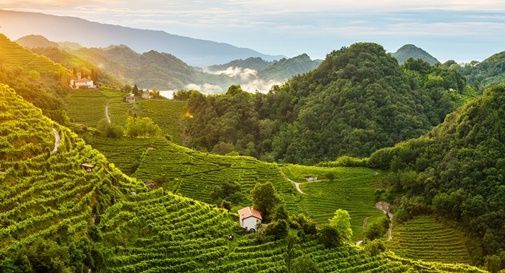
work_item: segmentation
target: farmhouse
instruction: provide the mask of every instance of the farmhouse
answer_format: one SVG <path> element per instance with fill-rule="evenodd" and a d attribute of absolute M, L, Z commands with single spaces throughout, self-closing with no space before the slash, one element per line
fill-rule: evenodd
<path fill-rule="evenodd" d="M 144 99 L 151 99 L 152 97 L 152 96 L 149 90 L 145 89 L 147 90 L 143 90 L 141 94 L 141 97 Z"/>
<path fill-rule="evenodd" d="M 135 102 L 135 95 L 133 93 L 129 93 L 128 95 L 124 97 L 124 101 L 128 103 L 130 103 L 130 104 Z"/>
<path fill-rule="evenodd" d="M 318 177 L 306 177 L 306 181 L 309 182 L 317 182 L 318 181 Z"/>
<path fill-rule="evenodd" d="M 74 79 L 70 80 L 70 87 L 74 89 L 87 88 L 92 89 L 96 88 L 93 81 L 90 79 L 86 78 L 82 78 L 82 76 L 80 72 L 78 72 L 77 75 L 77 79 Z"/>
<path fill-rule="evenodd" d="M 256 230 L 257 225 L 261 223 L 262 219 L 261 213 L 253 208 L 249 207 L 244 207 L 246 208 L 243 208 L 238 211 L 240 224 L 241 227 L 246 229 L 247 230 Z"/>

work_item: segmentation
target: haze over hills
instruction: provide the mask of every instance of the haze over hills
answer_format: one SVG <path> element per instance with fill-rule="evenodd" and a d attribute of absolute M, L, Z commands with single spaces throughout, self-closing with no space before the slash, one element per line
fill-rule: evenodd
<path fill-rule="evenodd" d="M 237 74 L 237 68 L 242 68 L 246 74 L 245 68 L 246 69 L 254 70 L 256 75 L 260 78 L 270 80 L 284 81 L 294 76 L 303 74 L 316 68 L 322 61 L 320 60 L 312 60 L 306 53 L 292 58 L 283 58 L 277 61 L 266 61 L 260 58 L 251 58 L 235 60 L 225 64 L 209 66 L 206 70 L 220 74 Z"/>
<path fill-rule="evenodd" d="M 406 62 L 409 58 L 420 59 L 432 65 L 439 63 L 439 61 L 434 57 L 424 50 L 423 49 L 411 44 L 407 44 L 398 49 L 395 53 L 392 53 L 392 56 L 397 59 L 400 64 L 402 64 Z"/>
<path fill-rule="evenodd" d="M 87 48 L 71 42 L 59 43 L 51 41 L 40 35 L 29 35 L 20 38 L 16 42 L 33 51 L 64 65 L 70 69 L 83 69 L 88 72 L 92 69 L 103 71 L 102 76 L 111 75 L 121 82 L 129 84 L 136 84 L 142 88 L 154 88 L 163 90 L 186 89 L 196 89 L 205 93 L 217 93 L 224 92 L 231 84 L 241 84 L 246 91 L 253 92 L 257 91 L 266 92 L 275 84 L 281 84 L 293 76 L 305 73 L 319 66 L 320 60 L 311 60 L 309 56 L 305 54 L 292 58 L 269 62 L 257 57 L 233 61 L 226 65 L 211 66 L 214 70 L 210 69 L 203 70 L 190 66 L 175 56 L 153 50 L 140 54 L 125 45 L 111 46 L 104 48 Z M 251 65 L 254 61 L 258 65 Z M 224 67 L 224 70 L 215 70 Z"/>
<path fill-rule="evenodd" d="M 204 66 L 226 62 L 236 59 L 252 57 L 260 57 L 266 60 L 274 60 L 283 57 L 263 54 L 251 49 L 237 47 L 227 44 L 175 35 L 160 31 L 137 29 L 114 25 L 103 24 L 89 21 L 80 18 L 56 16 L 39 13 L 0 10 L 0 23 L 3 32 L 12 39 L 31 34 L 40 34 L 53 41 L 70 41 L 79 43 L 87 47 L 106 47 L 110 45 L 124 44 L 139 52 L 145 52 L 150 50 L 171 53 L 191 65 Z"/>

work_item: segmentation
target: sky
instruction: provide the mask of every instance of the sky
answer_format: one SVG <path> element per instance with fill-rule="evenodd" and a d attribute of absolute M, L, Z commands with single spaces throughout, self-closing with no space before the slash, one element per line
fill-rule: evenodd
<path fill-rule="evenodd" d="M 452 59 L 461 62 L 484 59 L 493 54 L 505 50 L 505 0 L 388 0 L 382 1 L 374 0 L 237 0 L 94 0 L 0 0 L 0 9 L 6 9 L 41 12 L 56 15 L 75 16 L 94 21 L 138 28 L 163 30 L 169 33 L 233 44 L 237 46 L 251 48 L 266 54 L 292 56 L 307 53 L 313 58 L 324 58 L 329 52 L 356 42 L 377 42 L 384 46 L 386 50 L 393 51 L 407 43 L 414 44 L 426 50 L 441 61 Z"/>

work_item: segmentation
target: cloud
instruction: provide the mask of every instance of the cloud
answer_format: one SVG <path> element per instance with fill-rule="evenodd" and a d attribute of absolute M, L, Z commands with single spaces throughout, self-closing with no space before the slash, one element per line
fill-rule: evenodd
<path fill-rule="evenodd" d="M 205 94 L 217 94 L 222 93 L 225 91 L 220 86 L 207 83 L 202 84 L 198 84 L 192 83 L 185 86 L 186 91 L 187 90 L 196 90 L 201 92 Z"/>
<path fill-rule="evenodd" d="M 230 77 L 239 79 L 242 81 L 248 81 L 257 77 L 257 71 L 253 69 L 248 68 L 236 67 L 229 67 L 224 70 L 215 71 L 207 70 L 207 68 L 204 72 L 211 74 L 218 75 L 225 75 Z"/>

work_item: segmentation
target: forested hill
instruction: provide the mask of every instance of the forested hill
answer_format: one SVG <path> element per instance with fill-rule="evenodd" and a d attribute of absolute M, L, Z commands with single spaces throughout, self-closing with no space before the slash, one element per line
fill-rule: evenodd
<path fill-rule="evenodd" d="M 490 85 L 499 84 L 505 82 L 505 51 L 493 55 L 481 62 L 474 61 L 461 67 L 461 73 L 467 78 L 469 83 L 478 87 L 483 88 Z"/>
<path fill-rule="evenodd" d="M 376 150 L 422 134 L 438 123 L 460 103 L 460 98 L 465 88 L 465 80 L 458 73 L 443 66 L 434 67 L 420 60 L 411 60 L 402 66 L 379 45 L 367 43 L 358 43 L 329 54 L 318 68 L 304 75 L 295 77 L 286 84 L 265 95 L 259 94 L 254 95 L 246 94 L 233 86 L 226 95 L 208 97 L 193 95 L 189 101 L 189 108 L 194 118 L 188 122 L 186 132 L 188 145 L 209 150 L 215 150 L 225 144 L 230 145 L 239 153 L 253 155 L 268 160 L 308 163 L 334 159 L 340 155 L 365 156 Z"/>
<path fill-rule="evenodd" d="M 316 68 L 321 62 L 321 60 L 312 60 L 306 53 L 292 58 L 283 58 L 277 61 L 266 61 L 260 58 L 251 58 L 236 60 L 220 65 L 215 65 L 207 67 L 208 71 L 215 72 L 224 71 L 231 68 L 251 69 L 256 71 L 256 75 L 261 79 L 270 80 L 285 81 L 297 75 L 306 73 Z"/>
<path fill-rule="evenodd" d="M 463 225 L 480 242 L 472 248 L 475 260 L 487 256 L 485 261 L 489 268 L 505 267 L 505 100 L 505 86 L 489 89 L 485 94 L 448 116 L 444 122 L 422 137 L 402 143 L 394 147 L 377 151 L 370 158 L 369 164 L 373 167 L 378 167 L 399 172 L 394 179 L 389 179 L 392 193 L 391 197 L 396 196 L 396 204 L 401 208 L 395 214 L 399 220 L 408 218 L 413 215 L 433 210 L 441 214 L 460 221 Z"/>
<path fill-rule="evenodd" d="M 408 59 L 412 58 L 415 59 L 420 59 L 432 65 L 438 64 L 439 62 L 437 59 L 424 50 L 423 49 L 411 44 L 407 44 L 398 49 L 395 53 L 392 53 L 392 56 L 397 59 L 400 64 L 401 64 L 405 63 Z"/>

